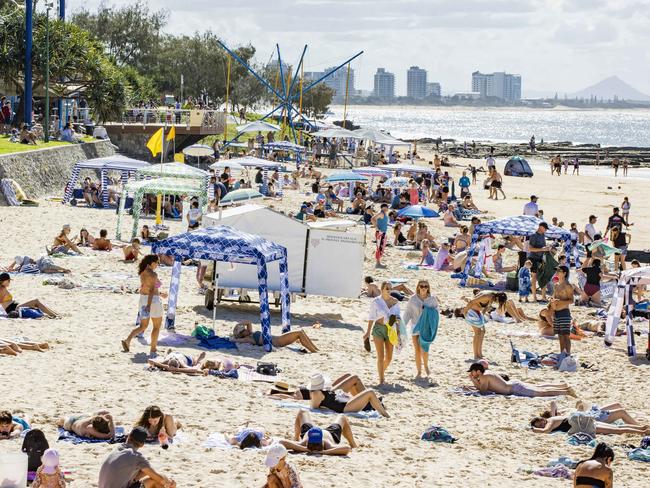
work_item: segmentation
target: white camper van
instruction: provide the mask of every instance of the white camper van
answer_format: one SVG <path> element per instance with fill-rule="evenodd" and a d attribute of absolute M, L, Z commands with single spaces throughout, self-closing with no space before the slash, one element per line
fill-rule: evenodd
<path fill-rule="evenodd" d="M 362 228 L 348 220 L 325 220 L 317 222 L 304 223 L 267 207 L 254 204 L 249 204 L 205 215 L 202 220 L 203 226 L 226 225 L 248 233 L 258 235 L 286 247 L 288 254 L 289 288 L 291 293 L 306 295 L 318 295 L 340 297 L 358 297 L 361 291 L 364 253 L 364 234 Z M 258 290 L 257 268 L 251 265 L 235 265 L 219 262 L 216 269 L 219 289 L 243 289 Z M 268 290 L 276 292 L 280 291 L 280 279 L 278 266 L 270 265 L 268 271 Z"/>

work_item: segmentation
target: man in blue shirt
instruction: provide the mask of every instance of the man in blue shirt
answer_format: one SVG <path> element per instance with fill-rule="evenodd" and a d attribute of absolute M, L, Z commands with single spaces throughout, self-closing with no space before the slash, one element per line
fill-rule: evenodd
<path fill-rule="evenodd" d="M 470 178 L 467 176 L 465 171 L 463 171 L 462 174 L 461 178 L 459 180 L 459 185 L 461 189 L 461 193 L 460 194 L 461 198 L 470 193 L 469 188 L 471 184 Z"/>
<path fill-rule="evenodd" d="M 376 247 L 375 257 L 376 261 L 375 268 L 387 268 L 381 262 L 385 249 L 386 244 L 389 220 L 388 211 L 388 204 L 382 204 L 380 211 L 372 218 L 371 223 L 375 227 Z"/>

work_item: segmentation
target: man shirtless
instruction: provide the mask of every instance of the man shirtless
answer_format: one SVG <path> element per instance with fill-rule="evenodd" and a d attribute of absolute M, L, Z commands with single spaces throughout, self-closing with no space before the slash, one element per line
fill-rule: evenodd
<path fill-rule="evenodd" d="M 93 246 L 93 250 L 106 251 L 112 251 L 112 245 L 110 241 L 107 237 L 107 229 L 100 229 L 100 237 L 95 239 Z"/>
<path fill-rule="evenodd" d="M 294 429 L 294 440 L 280 440 L 279 442 L 286 448 L 295 452 L 303 453 L 316 452 L 325 455 L 347 455 L 353 448 L 358 447 L 354 439 L 350 425 L 347 419 L 344 415 L 337 416 L 334 423 L 325 428 L 315 426 L 310 414 L 307 410 L 301 410 L 296 417 Z M 339 446 L 342 436 L 348 442 L 349 446 Z"/>
<path fill-rule="evenodd" d="M 72 415 L 59 419 L 57 425 L 65 430 L 73 433 L 80 437 L 91 438 L 105 440 L 109 440 L 115 438 L 115 428 L 112 416 L 107 410 L 101 410 L 91 416 L 81 415 Z"/>
<path fill-rule="evenodd" d="M 554 288 L 553 297 L 549 304 L 549 308 L 553 313 L 553 326 L 554 332 L 558 335 L 560 346 L 560 351 L 570 355 L 571 351 L 571 341 L 570 336 L 572 319 L 569 307 L 573 302 L 573 296 L 574 290 L 572 286 L 568 281 L 569 268 L 566 266 L 558 266 L 556 273 L 558 281 Z"/>
<path fill-rule="evenodd" d="M 576 397 L 576 395 L 572 388 L 565 384 L 553 384 L 531 385 L 516 381 L 505 381 L 502 377 L 495 373 L 486 370 L 483 364 L 479 363 L 473 363 L 468 370 L 470 380 L 480 393 L 491 392 L 504 395 L 511 395 L 527 397 L 544 397 L 566 395 Z"/>

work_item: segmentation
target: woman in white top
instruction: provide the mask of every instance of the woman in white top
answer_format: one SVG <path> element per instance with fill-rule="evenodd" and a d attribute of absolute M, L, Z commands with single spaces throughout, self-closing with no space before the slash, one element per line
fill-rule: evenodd
<path fill-rule="evenodd" d="M 398 301 L 391 296 L 392 285 L 388 282 L 383 282 L 381 286 L 381 295 L 377 297 L 371 302 L 366 333 L 364 335 L 364 345 L 367 351 L 371 351 L 369 342 L 371 334 L 377 353 L 377 367 L 379 378 L 379 384 L 384 384 L 385 372 L 392 359 L 393 349 L 393 345 L 390 341 L 389 336 L 388 327 L 393 325 L 400 315 L 400 309 Z"/>
<path fill-rule="evenodd" d="M 419 332 L 415 328 L 425 306 L 438 309 L 439 303 L 436 297 L 431 295 L 430 285 L 428 281 L 424 280 L 420 280 L 417 285 L 416 292 L 408 301 L 403 319 L 404 323 L 407 327 L 410 325 L 415 354 L 415 362 L 417 370 L 417 374 L 416 379 L 421 377 L 422 362 L 424 367 L 426 377 L 429 377 L 430 373 L 428 363 L 428 353 L 422 349 L 419 339 Z"/>

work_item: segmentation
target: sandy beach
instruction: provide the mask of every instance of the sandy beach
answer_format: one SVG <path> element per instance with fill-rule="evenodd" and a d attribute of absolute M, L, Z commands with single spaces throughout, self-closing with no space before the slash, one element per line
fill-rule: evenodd
<path fill-rule="evenodd" d="M 147 346 L 134 340 L 129 354 L 121 352 L 120 341 L 134 324 L 138 294 L 82 289 L 66 290 L 42 284 L 47 275 L 17 275 L 11 283 L 11 293 L 20 303 L 36 297 L 61 314 L 61 320 L 0 320 L 1 337 L 24 336 L 51 344 L 50 352 L 26 352 L 16 357 L 0 356 L 4 392 L 0 407 L 30 419 L 60 452 L 63 469 L 72 471 L 73 487 L 95 487 L 102 459 L 115 447 L 105 444 L 55 443 L 58 417 L 107 409 L 127 432 L 147 405 L 156 404 L 183 423 L 183 441 L 165 450 L 147 444 L 142 451 L 158 471 L 174 478 L 180 487 L 261 487 L 265 480 L 264 453 L 257 450 L 220 450 L 201 447 L 211 433 L 234 433 L 242 424 L 261 426 L 274 437 L 291 437 L 296 411 L 263 396 L 266 384 L 145 371 Z M 466 373 L 472 356 L 470 327 L 462 320 L 442 318 L 437 337 L 430 350 L 430 366 L 435 386 L 415 381 L 412 344 L 396 355 L 387 373 L 387 385 L 378 390 L 391 417 L 387 419 L 350 419 L 359 446 L 347 458 L 290 455 L 306 487 L 427 487 L 431 486 L 494 487 L 514 486 L 541 487 L 570 486 L 570 482 L 534 476 L 524 469 L 541 467 L 562 455 L 581 460 L 591 456 L 592 448 L 570 446 L 563 435 L 537 435 L 528 430 L 528 420 L 549 406 L 545 399 L 475 398 L 451 393 L 450 388 L 470 383 Z M 593 369 L 564 374 L 549 368 L 532 371 L 510 364 L 510 338 L 519 348 L 540 353 L 558 352 L 558 342 L 539 337 L 509 337 L 506 333 L 538 332 L 535 323 L 501 324 L 489 322 L 483 350 L 497 371 L 523 381 L 555 383 L 566 380 L 588 404 L 619 401 L 635 416 L 649 423 L 647 383 L 648 361 L 626 357 L 624 337 L 605 350 L 600 337 L 574 342 L 573 351 L 577 361 L 595 365 Z M 612 208 L 628 196 L 631 203 L 631 249 L 650 249 L 650 202 L 645 179 L 613 177 L 611 169 L 600 169 L 602 176 L 551 176 L 548 171 L 537 171 L 533 179 L 504 177 L 505 200 L 491 201 L 480 187 L 471 186 L 476 205 L 487 213 L 483 220 L 520 214 L 531 194 L 536 194 L 547 221 L 556 216 L 568 227 L 574 221 L 582 231 L 590 213 L 599 216 L 597 228 L 603 231 Z M 321 351 L 305 355 L 286 347 L 266 355 L 261 348 L 244 345 L 232 353 L 241 363 L 255 365 L 259 359 L 279 364 L 283 381 L 305 385 L 311 373 L 321 371 L 332 379 L 345 372 L 357 374 L 371 388 L 377 383 L 374 353 L 364 352 L 362 341 L 370 299 L 339 299 L 311 296 L 292 303 L 292 327 L 303 327 Z M 95 236 L 102 227 L 115 236 L 116 211 L 77 208 L 44 201 L 39 208 L 1 207 L 0 214 L 3 242 L 0 252 L 0 267 L 9 264 L 15 255 L 41 256 L 63 224 L 70 224 L 75 234 L 84 226 Z M 369 232 L 364 271 L 378 282 L 390 278 L 405 278 L 413 290 L 418 279 L 428 279 L 443 308 L 459 307 L 472 290 L 462 288 L 444 272 L 404 270 L 404 261 L 419 261 L 419 256 L 389 246 L 386 252 L 387 269 L 374 269 L 374 247 Z M 87 285 L 103 284 L 126 288 L 138 286 L 137 266 L 123 263 L 119 248 L 110 253 L 85 250 L 85 256 L 55 259 L 56 264 L 73 269 L 70 280 Z M 211 314 L 205 309 L 194 278 L 195 268 L 183 269 L 176 331 L 189 335 L 196 323 L 211 324 Z M 598 436 L 614 447 L 616 458 L 613 467 L 616 486 L 645 486 L 648 478 L 647 464 L 627 460 L 623 444 L 639 444 L 640 436 Z M 217 334 L 227 336 L 237 321 L 250 320 L 259 325 L 258 305 L 221 304 L 218 309 Z M 309 186 L 303 178 L 300 191 L 287 191 L 284 200 L 266 202 L 281 210 L 297 212 Z M 421 433 L 433 424 L 447 428 L 458 440 L 454 445 L 419 441 Z M 438 243 L 455 232 L 432 218 L 429 225 Z M 23 440 L 1 440 L 0 452 L 15 451 Z M 594 309 L 575 307 L 572 312 L 578 321 L 589 318 Z M 574 409 L 575 399 L 559 398 L 561 411 Z M 169 286 L 170 268 L 159 268 L 164 290 Z M 279 333 L 280 311 L 273 308 L 274 333 Z M 647 335 L 636 338 L 640 355 L 646 349 Z M 542 305 L 527 304 L 526 314 L 536 316 Z M 332 415 L 315 415 L 317 423 L 328 425 Z M 178 222 L 171 222 L 172 234 L 186 229 Z M 180 348 L 186 354 L 198 354 L 198 348 Z M 453 162 L 465 166 L 473 160 L 456 158 Z M 462 168 L 454 167 L 450 173 L 457 179 Z M 122 229 L 130 229 L 131 219 L 126 218 Z M 514 262 L 516 255 L 510 252 L 505 260 Z M 345 279 L 344 269 L 335 271 Z M 505 161 L 497 161 L 501 172 Z"/>

